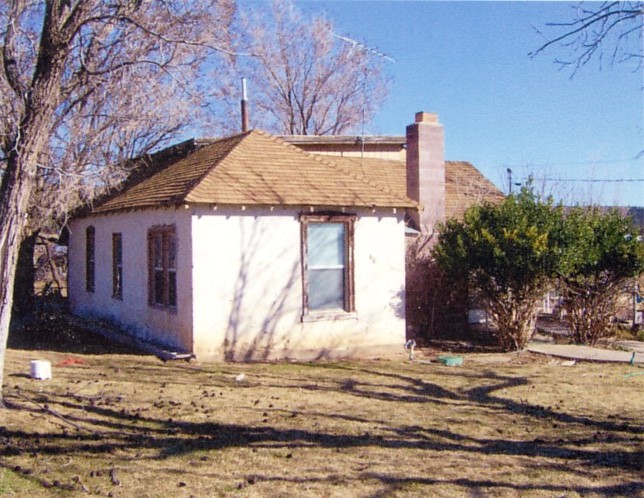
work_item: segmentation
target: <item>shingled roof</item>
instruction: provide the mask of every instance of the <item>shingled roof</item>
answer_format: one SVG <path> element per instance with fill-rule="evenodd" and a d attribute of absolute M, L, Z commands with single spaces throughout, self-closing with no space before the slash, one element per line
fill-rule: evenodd
<path fill-rule="evenodd" d="M 154 173 L 126 187 L 119 193 L 96 206 L 92 212 L 97 214 L 123 210 L 161 207 L 192 203 L 239 205 L 342 207 L 388 207 L 415 208 L 418 204 L 408 198 L 398 182 L 389 183 L 390 174 L 382 170 L 382 182 L 377 171 L 367 171 L 354 162 L 343 158 L 322 157 L 305 152 L 273 136 L 257 130 L 247 132 L 207 143 L 161 168 L 154 168 Z"/>
<path fill-rule="evenodd" d="M 446 218 L 462 219 L 466 210 L 473 205 L 481 202 L 497 203 L 502 201 L 504 197 L 502 192 L 470 163 L 462 161 L 445 161 L 445 214 Z M 365 157 L 365 158 L 330 156 L 323 156 L 344 164 L 350 168 L 372 178 L 372 181 L 386 185 L 399 195 L 406 196 L 406 166 L 404 162 Z"/>
<path fill-rule="evenodd" d="M 455 218 L 461 220 L 466 210 L 470 207 L 475 204 L 486 202 L 494 204 L 501 202 L 504 198 L 503 193 L 471 164 L 464 161 L 446 161 L 445 166 L 445 212 L 446 218 Z"/>

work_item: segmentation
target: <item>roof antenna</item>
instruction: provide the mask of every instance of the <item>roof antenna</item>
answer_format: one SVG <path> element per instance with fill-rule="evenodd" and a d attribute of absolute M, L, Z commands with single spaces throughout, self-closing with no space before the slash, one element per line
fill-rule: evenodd
<path fill-rule="evenodd" d="M 242 132 L 247 132 L 249 127 L 249 122 L 247 106 L 247 95 L 246 78 L 241 78 L 242 88 L 241 111 L 241 121 L 242 119 L 241 128 Z"/>
<path fill-rule="evenodd" d="M 349 53 L 349 58 L 353 53 L 353 49 L 362 50 L 366 54 L 370 54 L 384 59 L 389 62 L 395 63 L 396 61 L 387 55 L 356 40 L 345 36 L 342 36 L 332 33 L 333 37 L 351 45 L 351 50 Z M 367 61 L 365 57 L 363 64 L 363 73 L 362 92 L 363 96 L 362 109 L 362 120 L 361 135 L 359 139 L 361 143 L 361 162 L 364 158 L 365 146 L 365 131 L 366 111 L 367 89 L 366 91 L 367 81 Z"/>

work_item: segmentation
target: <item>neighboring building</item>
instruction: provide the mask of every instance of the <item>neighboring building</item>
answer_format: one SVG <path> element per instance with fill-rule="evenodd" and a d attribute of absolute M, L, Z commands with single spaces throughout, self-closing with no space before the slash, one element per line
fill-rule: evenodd
<path fill-rule="evenodd" d="M 422 231 L 430 230 L 447 214 L 461 212 L 460 201 L 481 200 L 481 196 L 468 193 L 472 184 L 491 186 L 471 165 L 443 161 L 442 128 L 434 115 L 419 113 L 403 144 L 393 139 L 371 139 L 379 148 L 362 147 L 359 154 L 322 155 L 310 153 L 263 132 L 250 131 L 219 140 L 189 141 L 146 158 L 118 193 L 101 202 L 90 211 L 75 217 L 70 224 L 69 266 L 69 299 L 74 314 L 109 320 L 141 340 L 195 355 L 200 359 L 227 360 L 305 359 L 372 356 L 400 350 L 405 340 L 405 233 L 409 225 Z M 333 137 L 331 151 L 340 139 Z"/>
<path fill-rule="evenodd" d="M 434 212 L 434 218 L 440 221 L 446 218 L 462 219 L 464 212 L 472 205 L 483 202 L 499 203 L 504 197 L 503 193 L 471 164 L 463 161 L 444 161 L 444 132 L 436 114 L 423 112 L 417 113 L 415 123 L 407 127 L 407 136 L 317 136 L 301 135 L 280 137 L 284 140 L 310 153 L 329 156 L 341 156 L 363 166 L 365 173 L 373 172 L 380 181 L 385 180 L 390 188 L 402 195 L 408 194 L 421 203 L 421 209 L 429 216 Z M 414 180 L 416 186 L 408 185 L 408 178 L 422 178 L 424 190 L 418 192 L 418 179 Z M 439 172 L 434 179 L 434 191 L 430 190 L 427 172 Z M 433 222 L 426 220 L 424 233 L 430 231 Z M 414 164 L 407 166 L 408 151 Z M 442 208 L 440 204 L 440 198 L 444 198 Z"/>

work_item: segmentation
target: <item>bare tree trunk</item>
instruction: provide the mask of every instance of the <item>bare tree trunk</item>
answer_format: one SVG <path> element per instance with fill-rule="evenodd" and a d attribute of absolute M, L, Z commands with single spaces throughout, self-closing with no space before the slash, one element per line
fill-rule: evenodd
<path fill-rule="evenodd" d="M 611 322 L 617 310 L 617 303 L 621 286 L 625 284 L 625 279 L 616 279 L 612 282 L 601 285 L 587 281 L 583 284 L 563 281 L 563 308 L 567 312 L 566 316 L 571 332 L 572 337 L 575 343 L 593 346 L 601 339 L 612 335 Z"/>
<path fill-rule="evenodd" d="M 25 118 L 21 121 L 19 140 L 12 148 L 7 158 L 6 167 L 0 186 L 0 243 L 0 289 L 0 387 L 3 387 L 4 363 L 13 303 L 13 293 L 21 241 L 27 224 L 30 197 L 35 184 L 39 156 L 47 143 L 57 100 L 55 89 L 59 76 L 47 63 L 43 63 L 45 67 L 40 69 L 42 78 L 36 85 L 26 104 Z M 4 406 L 2 394 L 0 392 L 0 407 Z"/>
<path fill-rule="evenodd" d="M 24 316 L 34 309 L 35 299 L 35 276 L 34 259 L 36 240 L 38 236 L 38 232 L 25 236 L 20 245 L 19 254 L 17 264 L 13 295 L 13 313 L 18 316 Z"/>
<path fill-rule="evenodd" d="M 16 156 L 9 158 L 0 190 L 0 218 L 2 222 L 0 228 L 0 383 L 3 387 L 4 363 L 13 303 L 13 290 L 15 279 L 22 233 L 25 226 L 29 198 L 33 184 L 33 175 L 23 175 L 27 172 L 22 171 L 18 159 Z M 0 407 L 4 407 L 2 392 L 0 390 Z"/>
<path fill-rule="evenodd" d="M 14 75 L 8 80 L 14 91 L 24 93 L 23 109 L 16 133 L 11 139 L 5 137 L 6 166 L 0 185 L 0 260 L 0 389 L 3 389 L 4 362 L 11 318 L 13 301 L 13 289 L 15 281 L 20 245 L 27 224 L 30 198 L 36 182 L 39 160 L 42 152 L 48 143 L 55 118 L 55 112 L 61 96 L 60 82 L 64 68 L 67 46 L 60 30 L 60 18 L 64 13 L 65 5 L 47 3 L 40 45 L 30 90 L 25 92 L 18 78 Z M 4 406 L 2 392 L 0 392 L 0 407 Z"/>
<path fill-rule="evenodd" d="M 483 299 L 484 306 L 497 328 L 495 334 L 503 351 L 518 351 L 523 350 L 534 334 L 537 316 L 538 300 L 541 290 L 534 291 L 530 290 L 519 296 L 509 293 L 486 298 Z"/>

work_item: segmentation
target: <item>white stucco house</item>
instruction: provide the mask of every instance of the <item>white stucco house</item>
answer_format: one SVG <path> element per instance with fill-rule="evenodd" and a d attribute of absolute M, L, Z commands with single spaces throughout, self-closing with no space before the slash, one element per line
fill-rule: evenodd
<path fill-rule="evenodd" d="M 139 339 L 178 351 L 194 353 L 198 359 L 228 360 L 301 359 L 378 354 L 394 347 L 398 352 L 405 339 L 404 293 L 405 277 L 405 210 L 415 210 L 418 203 L 380 183 L 343 159 L 323 158 L 303 151 L 265 133 L 253 131 L 202 143 L 191 141 L 157 155 L 115 195 L 72 220 L 69 227 L 69 295 L 71 310 L 78 315 L 109 320 Z"/>
<path fill-rule="evenodd" d="M 445 162 L 443 130 L 435 114 L 419 113 L 404 137 L 377 137 L 366 141 L 352 137 L 277 137 L 255 130 L 216 140 L 191 140 L 139 160 L 139 166 L 119 191 L 74 217 L 69 225 L 68 280 L 69 303 L 73 314 L 110 321 L 138 340 L 178 352 L 194 354 L 200 360 L 252 360 L 366 357 L 401 351 L 406 338 L 405 271 L 406 238 L 412 233 L 432 231 L 437 221 L 477 199 L 470 194 L 483 188 L 499 191 L 469 164 Z"/>

